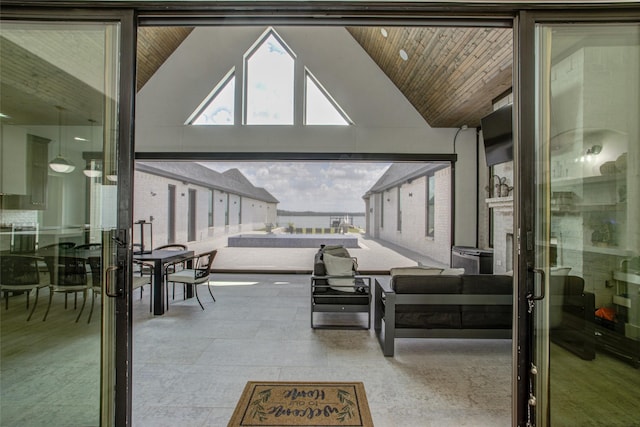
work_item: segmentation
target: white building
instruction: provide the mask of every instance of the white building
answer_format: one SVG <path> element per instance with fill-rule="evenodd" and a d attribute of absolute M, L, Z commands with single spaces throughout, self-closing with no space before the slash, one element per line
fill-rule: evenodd
<path fill-rule="evenodd" d="M 135 221 L 145 220 L 153 223 L 153 245 L 157 246 L 168 243 L 180 243 L 197 242 L 238 232 L 264 229 L 266 223 L 275 223 L 276 219 L 278 200 L 266 190 L 255 186 L 236 168 L 220 173 L 194 162 L 137 162 L 135 174 L 135 194 L 134 217 Z"/>
<path fill-rule="evenodd" d="M 448 265 L 451 253 L 452 173 L 448 163 L 393 163 L 364 196 L 366 212 L 366 233 L 373 237 L 419 253 Z"/>

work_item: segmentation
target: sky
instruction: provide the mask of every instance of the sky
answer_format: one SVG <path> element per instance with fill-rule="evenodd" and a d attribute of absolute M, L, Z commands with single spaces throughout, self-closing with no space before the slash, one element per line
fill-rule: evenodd
<path fill-rule="evenodd" d="M 368 191 L 389 167 L 391 163 L 351 162 L 203 162 L 202 164 L 218 172 L 222 172 L 236 167 L 257 187 L 263 187 L 279 200 L 278 209 L 298 211 L 339 212 L 365 212 L 365 205 L 362 196 Z"/>

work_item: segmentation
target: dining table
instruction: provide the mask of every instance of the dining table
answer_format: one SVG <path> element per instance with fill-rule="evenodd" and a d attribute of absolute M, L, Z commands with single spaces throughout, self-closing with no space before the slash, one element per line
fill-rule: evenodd
<path fill-rule="evenodd" d="M 153 264 L 153 315 L 162 315 L 165 311 L 164 300 L 165 302 L 165 289 L 164 285 L 165 266 L 168 264 L 187 260 L 194 256 L 194 251 L 190 250 L 154 250 L 148 253 L 142 253 L 134 254 L 133 258 L 138 261 Z M 191 286 L 187 286 L 185 298 L 189 298 L 193 297 L 193 290 Z"/>

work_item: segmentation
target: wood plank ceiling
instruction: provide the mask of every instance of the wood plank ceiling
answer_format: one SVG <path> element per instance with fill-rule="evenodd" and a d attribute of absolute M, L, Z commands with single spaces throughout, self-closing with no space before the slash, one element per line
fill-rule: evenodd
<path fill-rule="evenodd" d="M 421 27 L 417 28 L 403 27 L 347 27 L 348 31 L 432 127 L 442 127 L 479 126 L 481 118 L 492 111 L 492 101 L 512 87 L 512 30 L 503 28 Z M 192 27 L 142 27 L 139 32 L 138 43 L 138 90 L 142 87 L 192 30 Z M 401 48 L 406 54 L 406 61 L 400 55 Z"/>

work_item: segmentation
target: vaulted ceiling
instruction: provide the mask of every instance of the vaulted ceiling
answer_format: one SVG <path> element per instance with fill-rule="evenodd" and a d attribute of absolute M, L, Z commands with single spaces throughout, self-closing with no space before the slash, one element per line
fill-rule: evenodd
<path fill-rule="evenodd" d="M 347 30 L 432 127 L 479 126 L 480 120 L 492 110 L 492 101 L 512 87 L 512 30 L 508 28 L 418 27 L 348 27 Z M 23 47 L 24 43 L 32 43 L 21 33 L 16 33 L 10 38 L 1 37 L 0 62 L 3 66 L 3 78 L 0 83 L 1 109 L 9 109 L 14 123 L 55 124 L 59 119 L 57 106 L 61 106 L 65 114 L 64 123 L 86 125 L 88 111 L 95 115 L 101 111 L 102 95 L 94 76 L 101 76 L 102 70 L 95 68 L 92 60 L 68 55 L 61 58 L 51 58 L 49 44 L 64 44 L 77 35 L 72 32 L 57 31 L 59 39 L 47 39 L 47 43 L 36 44 L 37 49 Z M 139 90 L 192 31 L 194 27 L 141 27 L 138 36 L 138 53 L 137 85 Z M 78 76 L 63 69 L 60 64 L 78 64 L 77 70 L 85 70 L 85 74 Z M 83 40 L 88 52 L 94 51 L 101 41 Z M 64 55 L 65 49 L 54 49 Z M 99 121 L 100 117 L 89 117 Z"/>
<path fill-rule="evenodd" d="M 492 111 L 492 101 L 512 87 L 512 30 L 507 28 L 417 27 L 347 27 L 348 31 L 423 117 L 431 127 L 442 127 L 479 126 L 480 119 Z M 189 34 L 194 27 L 142 27 L 139 32 L 138 43 L 138 89 L 142 88 L 155 72 Z M 401 50 L 406 54 L 405 59 L 400 55 Z"/>

